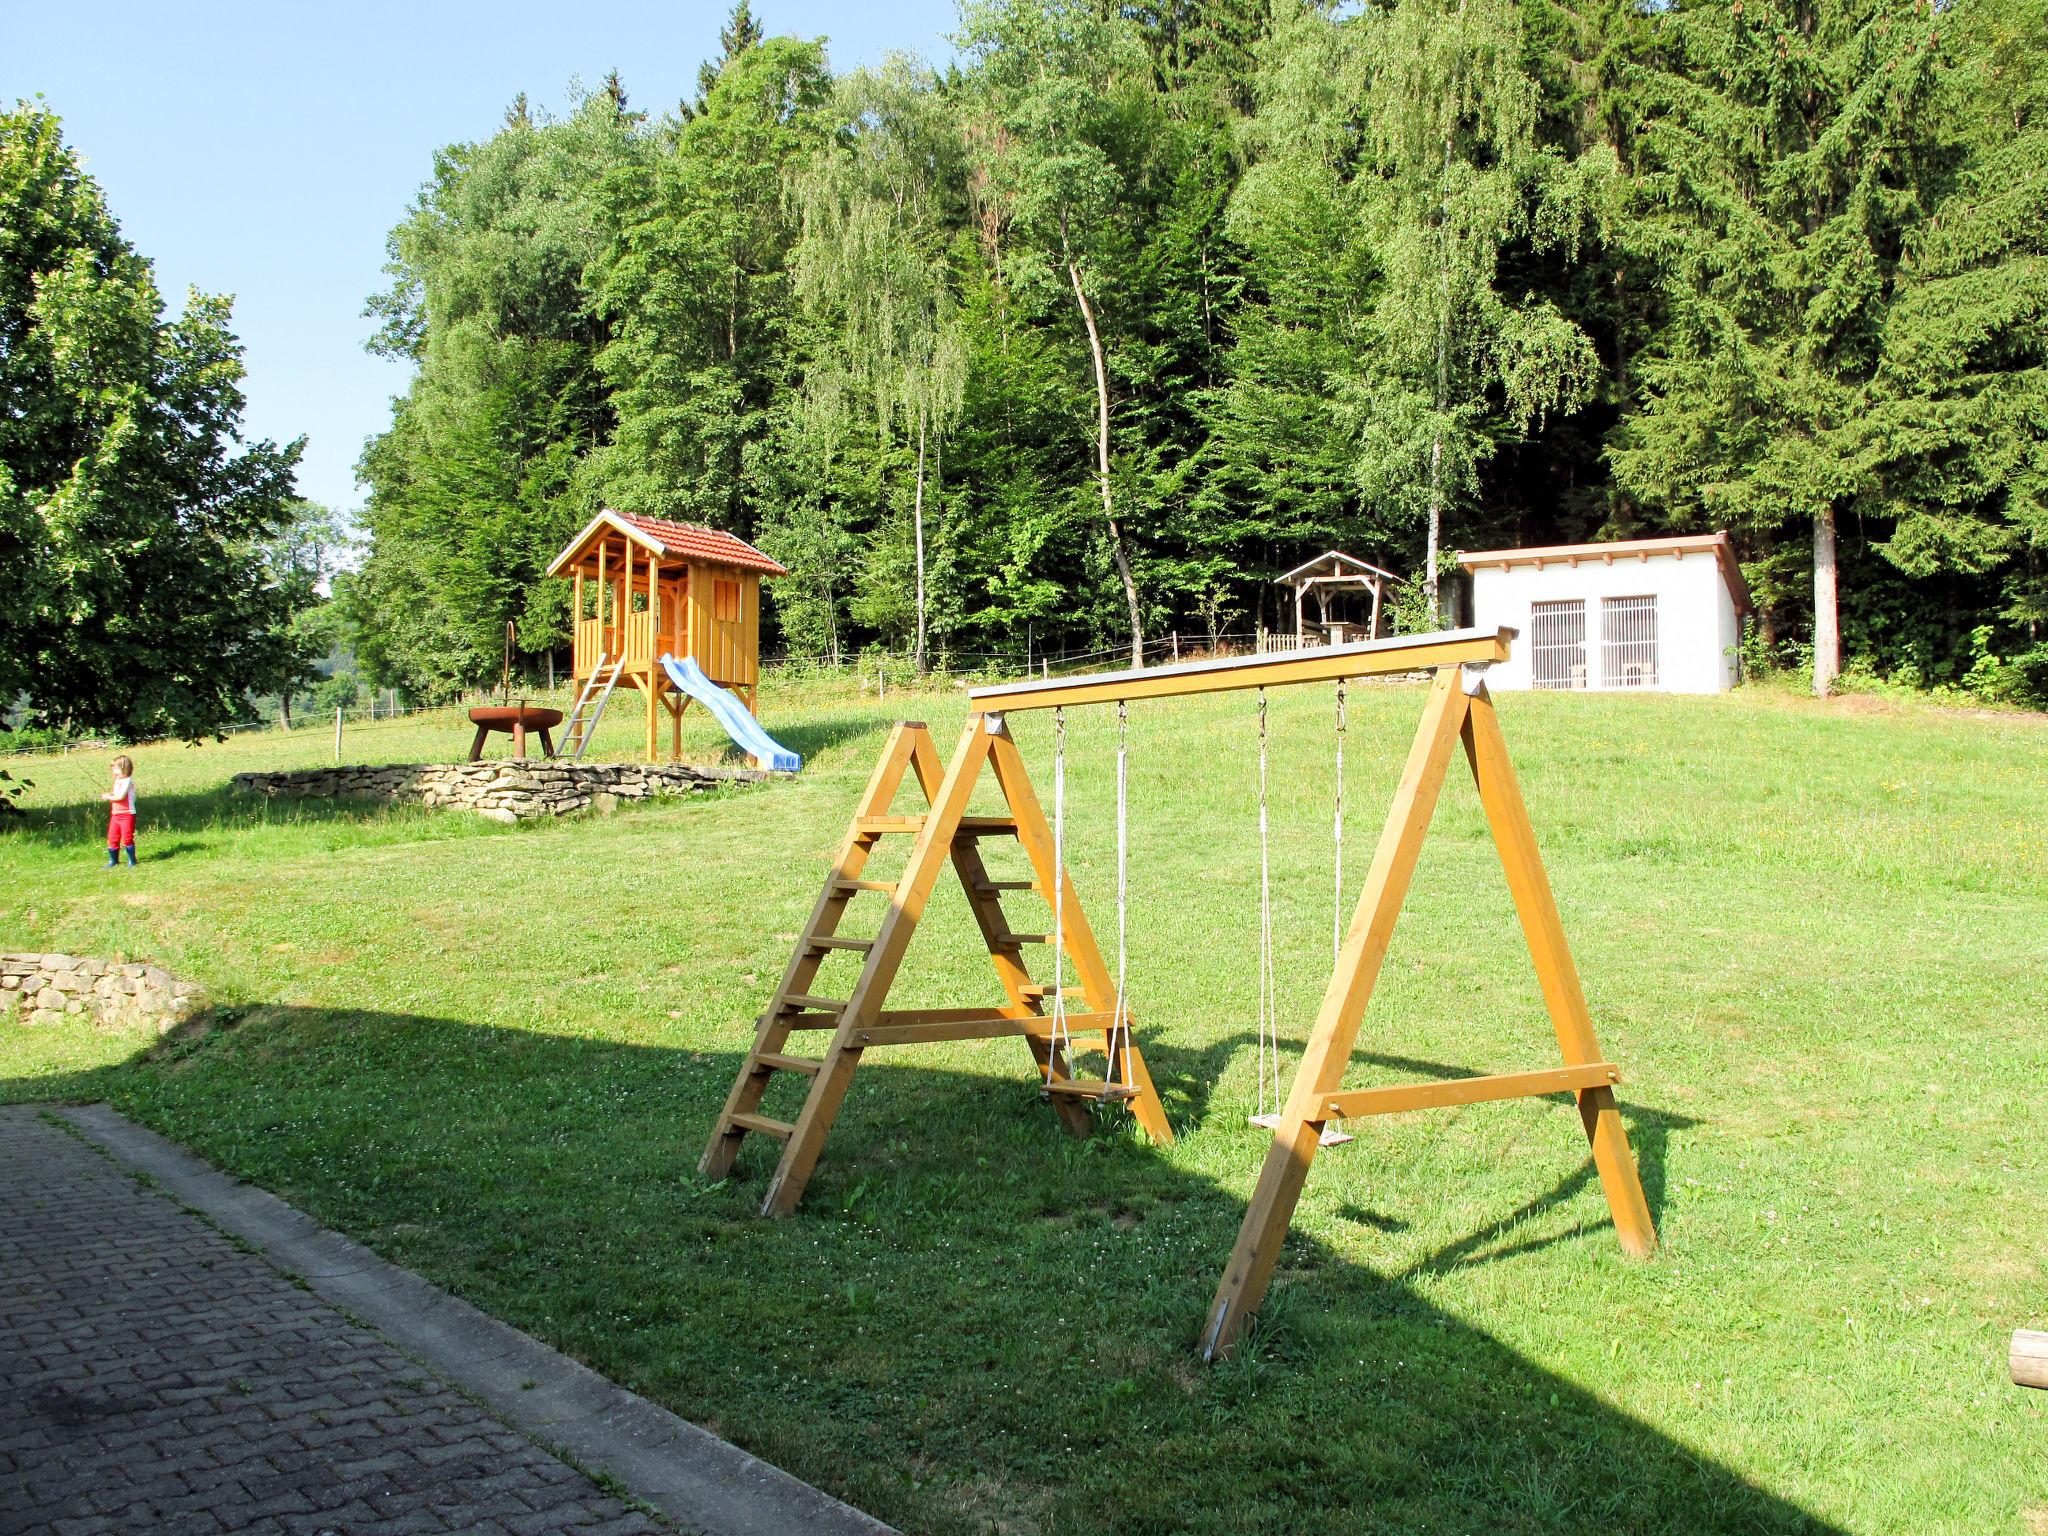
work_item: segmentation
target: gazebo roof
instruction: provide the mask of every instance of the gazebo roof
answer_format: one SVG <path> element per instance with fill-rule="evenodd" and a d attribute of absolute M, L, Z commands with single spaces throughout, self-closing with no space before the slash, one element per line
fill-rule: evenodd
<path fill-rule="evenodd" d="M 770 578 L 786 575 L 787 569 L 747 542 L 730 533 L 704 526 L 606 509 L 591 520 L 550 564 L 546 574 L 554 576 L 581 560 L 596 541 L 611 534 L 621 535 L 664 560 L 688 561 L 754 572 Z"/>
<path fill-rule="evenodd" d="M 1399 581 L 1397 574 L 1336 550 L 1330 550 L 1275 578 L 1275 584 L 1292 584 L 1314 579 L 1327 581 L 1336 578 L 1354 577 L 1363 585 L 1370 585 L 1373 577 L 1388 581 Z"/>

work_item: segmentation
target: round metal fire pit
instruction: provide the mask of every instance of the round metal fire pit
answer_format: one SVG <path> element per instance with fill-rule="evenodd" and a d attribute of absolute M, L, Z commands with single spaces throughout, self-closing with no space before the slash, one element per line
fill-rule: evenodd
<path fill-rule="evenodd" d="M 563 712 L 557 709 L 520 704 L 472 707 L 467 713 L 476 730 L 470 754 L 470 761 L 480 760 L 487 736 L 494 731 L 511 734 L 514 758 L 526 758 L 526 733 L 530 730 L 538 731 L 544 755 L 552 756 L 554 751 L 549 731 L 563 722 Z"/>

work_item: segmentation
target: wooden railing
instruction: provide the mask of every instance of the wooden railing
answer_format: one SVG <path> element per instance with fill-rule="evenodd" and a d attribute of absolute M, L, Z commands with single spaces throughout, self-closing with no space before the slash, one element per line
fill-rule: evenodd
<path fill-rule="evenodd" d="M 664 653 L 686 654 L 680 634 L 656 632 L 654 614 L 644 611 L 624 615 L 620 622 L 609 622 L 595 618 L 578 619 L 574 627 L 573 675 L 578 678 L 588 677 L 602 655 L 608 664 L 623 658 L 629 669 L 641 668 Z"/>

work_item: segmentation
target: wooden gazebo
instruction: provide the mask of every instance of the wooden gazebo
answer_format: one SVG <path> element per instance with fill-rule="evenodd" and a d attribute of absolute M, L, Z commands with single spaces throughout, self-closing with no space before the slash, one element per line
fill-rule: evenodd
<path fill-rule="evenodd" d="M 687 700 L 660 665 L 663 655 L 695 660 L 712 682 L 739 695 L 753 712 L 759 677 L 759 613 L 761 579 L 787 574 L 779 563 L 732 534 L 692 524 L 609 510 L 599 513 L 549 565 L 547 575 L 573 579 L 573 678 L 584 687 L 559 748 L 564 755 L 579 756 L 612 688 L 622 680 L 641 690 L 646 700 L 645 753 L 649 763 L 658 760 L 660 713 L 670 714 L 670 758 L 681 756 L 681 716 Z"/>
<path fill-rule="evenodd" d="M 1333 549 L 1275 578 L 1277 584 L 1288 586 L 1294 594 L 1296 647 L 1342 644 L 1352 641 L 1381 638 L 1387 590 L 1400 580 L 1397 574 Z M 1340 617 L 1336 600 L 1345 597 L 1369 599 L 1369 611 L 1363 615 Z M 1317 606 L 1313 623 L 1308 618 L 1305 605 L 1312 598 Z"/>

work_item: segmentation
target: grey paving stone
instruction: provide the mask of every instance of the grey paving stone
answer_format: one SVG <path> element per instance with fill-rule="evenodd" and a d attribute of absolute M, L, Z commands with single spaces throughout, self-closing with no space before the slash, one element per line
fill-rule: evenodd
<path fill-rule="evenodd" d="M 336 1530 L 359 1536 L 486 1528 L 573 1502 L 578 1528 L 621 1536 L 663 1529 L 501 1422 L 335 1309 L 58 1126 L 19 1108 L 0 1110 L 0 1466 L 12 1471 L 0 1493 L 0 1534 L 92 1532 L 229 1533 Z M 330 1236 L 318 1250 L 341 1273 L 364 1276 L 375 1255 Z M 275 1203 L 260 1208 L 271 1231 L 299 1236 L 319 1230 Z"/>

